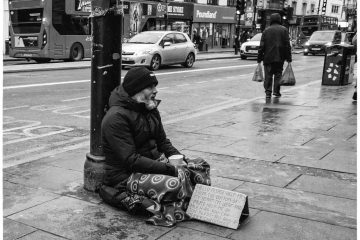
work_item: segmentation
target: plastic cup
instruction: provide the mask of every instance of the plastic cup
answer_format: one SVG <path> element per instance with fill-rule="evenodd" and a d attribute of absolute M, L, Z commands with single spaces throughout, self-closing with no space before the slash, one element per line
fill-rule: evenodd
<path fill-rule="evenodd" d="M 173 155 L 168 158 L 168 159 L 170 163 L 171 164 L 175 166 L 178 165 L 182 165 L 183 163 L 184 156 L 179 154 L 177 155 Z"/>

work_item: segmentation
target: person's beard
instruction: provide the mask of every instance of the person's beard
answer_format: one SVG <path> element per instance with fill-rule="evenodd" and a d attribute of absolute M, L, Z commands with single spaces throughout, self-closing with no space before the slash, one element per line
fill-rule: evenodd
<path fill-rule="evenodd" d="M 154 99 L 156 98 L 146 97 L 141 91 L 133 96 L 133 98 L 136 102 L 143 103 L 144 103 L 147 109 L 150 110 L 155 109 L 157 106 L 157 101 Z"/>

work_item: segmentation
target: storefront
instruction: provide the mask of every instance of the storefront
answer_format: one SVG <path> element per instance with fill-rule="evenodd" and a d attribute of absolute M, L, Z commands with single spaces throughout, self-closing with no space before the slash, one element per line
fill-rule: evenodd
<path fill-rule="evenodd" d="M 124 16 L 124 38 L 126 39 L 138 33 L 143 31 L 156 30 L 175 30 L 184 32 L 190 35 L 191 19 L 193 15 L 193 4 L 189 3 L 170 2 L 167 7 L 164 2 L 155 2 L 157 3 L 149 2 L 144 3 L 138 2 L 123 2 Z"/>
<path fill-rule="evenodd" d="M 233 37 L 235 33 L 235 8 L 230 7 L 226 7 L 206 5 L 194 4 L 192 31 L 193 34 L 197 34 L 201 38 L 201 43 L 199 46 L 199 51 L 206 51 L 212 48 L 226 48 L 233 47 Z"/>

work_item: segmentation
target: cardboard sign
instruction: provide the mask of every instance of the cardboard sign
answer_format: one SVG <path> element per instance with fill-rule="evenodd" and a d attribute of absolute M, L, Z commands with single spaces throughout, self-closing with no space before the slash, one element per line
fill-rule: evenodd
<path fill-rule="evenodd" d="M 241 193 L 236 192 L 222 189 L 205 185 L 197 184 L 194 191 L 192 196 L 187 210 L 187 214 L 191 217 L 195 219 L 214 224 L 234 229 L 237 229 L 240 223 L 249 216 L 248 201 L 247 196 Z"/>

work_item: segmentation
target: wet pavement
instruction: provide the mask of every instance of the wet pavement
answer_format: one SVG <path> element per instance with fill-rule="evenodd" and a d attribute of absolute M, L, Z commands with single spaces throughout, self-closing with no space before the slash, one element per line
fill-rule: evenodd
<path fill-rule="evenodd" d="M 308 240 L 331 239 L 335 240 L 356 239 L 357 223 L 356 211 L 357 160 L 357 104 L 352 99 L 354 85 L 338 86 L 322 86 L 320 80 L 308 84 L 282 88 L 282 97 L 268 100 L 262 97 L 240 102 L 214 112 L 201 114 L 191 119 L 182 118 L 172 121 L 164 121 L 166 131 L 175 146 L 189 157 L 202 157 L 210 163 L 212 186 L 244 193 L 249 196 L 250 217 L 236 230 L 226 228 L 198 221 L 183 222 L 172 228 L 147 225 L 144 216 L 134 216 L 104 204 L 98 196 L 83 189 L 83 166 L 89 147 L 82 147 L 32 162 L 3 169 L 4 200 L 3 205 L 4 239 L 141 239 L 234 239 L 245 240 L 265 239 Z"/>

